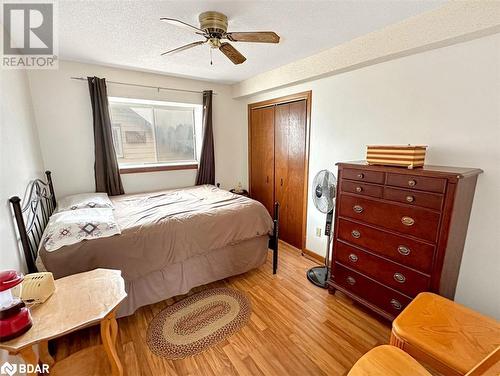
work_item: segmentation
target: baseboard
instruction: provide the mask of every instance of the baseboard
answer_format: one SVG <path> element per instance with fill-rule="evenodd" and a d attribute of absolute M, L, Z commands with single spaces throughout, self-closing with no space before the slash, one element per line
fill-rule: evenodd
<path fill-rule="evenodd" d="M 306 248 L 304 248 L 302 252 L 305 255 L 321 264 L 324 264 L 325 260 L 326 259 L 322 256 Z"/>
<path fill-rule="evenodd" d="M 302 255 L 313 261 L 317 262 L 322 265 L 324 265 L 326 259 L 322 256 L 306 248 L 305 248 L 301 250 L 287 243 L 280 239 L 279 242 L 294 250 L 298 251 L 296 252 L 301 252 Z"/>

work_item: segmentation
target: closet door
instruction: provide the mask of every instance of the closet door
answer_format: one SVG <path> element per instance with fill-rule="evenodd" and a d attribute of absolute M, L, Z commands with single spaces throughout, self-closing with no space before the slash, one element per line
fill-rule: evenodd
<path fill-rule="evenodd" d="M 304 204 L 305 163 L 306 143 L 306 100 L 277 105 L 275 111 L 275 196 L 280 205 L 280 239 L 300 249 L 303 247 L 302 240 Z"/>
<path fill-rule="evenodd" d="M 264 107 L 250 110 L 250 130 L 249 134 L 250 138 L 250 194 L 252 198 L 262 203 L 273 217 L 274 191 L 274 106 L 269 107 Z"/>

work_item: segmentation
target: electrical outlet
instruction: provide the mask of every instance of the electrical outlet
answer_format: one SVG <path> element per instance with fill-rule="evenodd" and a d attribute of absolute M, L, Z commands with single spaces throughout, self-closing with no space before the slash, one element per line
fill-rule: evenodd
<path fill-rule="evenodd" d="M 322 229 L 319 227 L 317 228 L 316 229 L 316 235 L 317 237 L 321 237 L 322 233 Z"/>

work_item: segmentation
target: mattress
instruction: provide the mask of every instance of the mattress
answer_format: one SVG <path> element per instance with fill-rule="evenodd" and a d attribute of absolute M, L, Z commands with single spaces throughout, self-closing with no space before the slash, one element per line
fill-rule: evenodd
<path fill-rule="evenodd" d="M 153 303 L 171 296 L 187 292 L 192 287 L 244 272 L 265 263 L 268 236 L 272 231 L 273 222 L 264 206 L 257 201 L 208 185 L 188 188 L 111 197 L 115 207 L 114 214 L 121 231 L 121 235 L 84 241 L 48 252 L 42 247 L 38 254 L 47 270 L 52 272 L 56 278 L 99 268 L 120 269 L 126 282 L 129 298 L 121 312 L 129 315 L 139 306 Z M 175 280 L 177 288 L 169 288 Z M 218 269 L 219 263 L 224 266 Z"/>

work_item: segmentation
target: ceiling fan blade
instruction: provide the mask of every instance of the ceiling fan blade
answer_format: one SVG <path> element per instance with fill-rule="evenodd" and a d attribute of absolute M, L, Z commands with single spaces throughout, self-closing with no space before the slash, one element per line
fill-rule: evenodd
<path fill-rule="evenodd" d="M 193 47 L 206 43 L 208 41 L 204 40 L 206 41 L 199 41 L 188 44 L 171 50 L 165 52 L 160 55 L 163 56 L 165 56 L 164 55 L 176 53 L 181 51 L 186 50 Z"/>
<path fill-rule="evenodd" d="M 247 60 L 246 59 L 243 55 L 230 44 L 226 42 L 222 43 L 219 49 L 222 53 L 228 57 L 233 63 L 237 65 L 242 63 Z"/>
<path fill-rule="evenodd" d="M 274 32 L 231 32 L 226 34 L 226 36 L 229 40 L 237 42 L 248 42 L 269 43 L 279 43 L 280 39 L 279 35 Z"/>
<path fill-rule="evenodd" d="M 204 30 L 189 24 L 183 21 L 177 19 L 165 17 L 161 17 L 160 20 L 176 26 L 182 27 L 186 29 L 194 30 L 198 32 L 200 32 L 204 35 L 205 34 Z"/>

